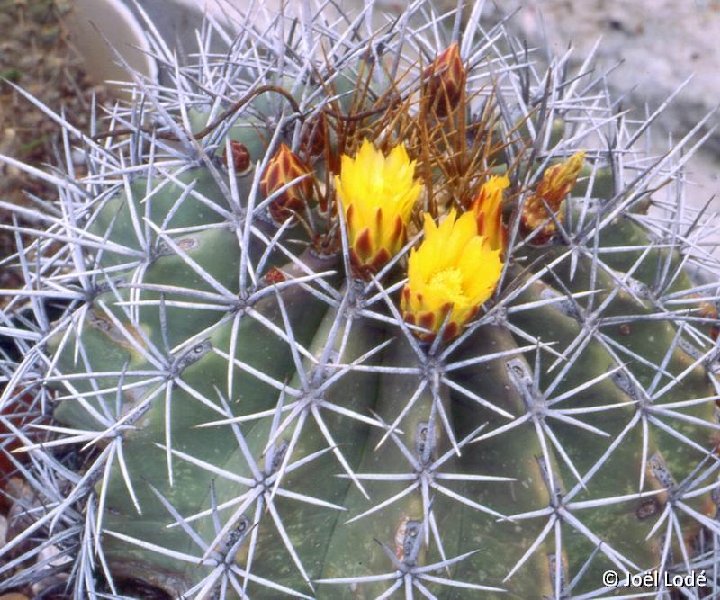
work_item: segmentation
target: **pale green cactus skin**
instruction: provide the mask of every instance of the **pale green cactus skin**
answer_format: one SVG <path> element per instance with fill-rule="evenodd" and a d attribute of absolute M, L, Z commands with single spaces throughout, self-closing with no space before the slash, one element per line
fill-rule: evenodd
<path fill-rule="evenodd" d="M 58 184 L 65 212 L 13 258 L 25 270 L 26 288 L 15 294 L 3 325 L 24 357 L 5 357 L 7 403 L 22 384 L 53 410 L 46 444 L 22 431 L 37 490 L 49 500 L 36 528 L 71 558 L 70 584 L 75 597 L 143 597 L 138 588 L 183 598 L 562 598 L 628 593 L 603 587 L 602 572 L 713 570 L 717 521 L 716 314 L 699 304 L 716 302 L 717 289 L 693 276 L 693 233 L 700 225 L 694 214 L 674 213 L 674 226 L 652 220 L 646 212 L 653 177 L 676 173 L 668 162 L 628 178 L 616 161 L 629 134 L 622 127 L 611 151 L 592 152 L 566 203 L 562 232 L 541 247 L 524 241 L 516 211 L 547 167 L 589 142 L 592 123 L 577 124 L 593 94 L 562 100 L 554 91 L 538 106 L 527 105 L 499 80 L 494 137 L 512 136 L 486 168 L 510 174 L 507 267 L 492 298 L 456 341 L 420 344 L 397 312 L 406 251 L 372 282 L 357 281 L 348 271 L 347 246 L 323 250 L 301 225 L 273 223 L 259 184 L 264 168 L 281 141 L 302 153 L 302 129 L 288 97 L 309 117 L 327 108 L 373 120 L 374 98 L 419 88 L 419 81 L 391 82 L 391 68 L 370 78 L 372 93 L 357 103 L 357 91 L 368 68 L 368 38 L 361 35 L 335 56 L 326 90 L 303 80 L 310 66 L 286 40 L 286 72 L 278 73 L 276 47 L 269 43 L 259 60 L 269 71 L 261 76 L 240 44 L 224 60 L 251 66 L 230 76 L 190 70 L 177 73 L 177 94 L 150 110 L 182 131 L 199 132 L 220 112 L 208 89 L 225 98 L 222 108 L 254 86 L 273 84 L 284 92 L 259 96 L 203 139 L 156 137 L 137 128 L 129 144 L 82 139 L 98 177 Z M 462 46 L 471 94 L 491 82 L 477 56 L 482 39 L 471 17 Z M 436 41 L 410 26 L 383 38 L 389 60 L 404 52 L 400 40 L 420 42 L 438 54 L 453 38 Z M 250 154 L 250 168 L 238 174 L 225 154 L 231 139 L 242 142 Z M 309 158 L 323 193 L 330 179 L 323 155 Z M 2 557 L 27 556 L 23 534 L 5 546 Z M 63 462 L 67 446 L 87 458 L 74 472 Z M 326 139 L 328 154 L 336 151 L 348 131 L 338 127 Z M 308 207 L 313 233 L 324 233 L 325 214 Z M 194 100 L 184 91 L 196 72 L 204 74 Z M 48 298 L 63 307 L 50 319 L 37 297 Z M 469 128 L 479 113 L 472 100 L 466 115 Z M 503 79 L 514 77 L 510 62 L 501 58 Z M 12 574 L 2 591 L 22 580 Z M 669 598 L 667 589 L 642 590 Z M 39 490 L 49 478 L 56 492 Z"/>

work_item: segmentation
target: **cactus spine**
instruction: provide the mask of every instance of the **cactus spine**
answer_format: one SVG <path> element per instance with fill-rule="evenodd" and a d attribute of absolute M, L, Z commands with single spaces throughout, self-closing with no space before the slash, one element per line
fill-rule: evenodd
<path fill-rule="evenodd" d="M 192 598 L 391 598 L 562 597 L 625 593 L 603 582 L 603 571 L 681 573 L 706 568 L 709 588 L 685 591 L 701 595 L 712 590 L 717 528 L 717 285 L 697 278 L 715 265 L 702 248 L 703 217 L 686 208 L 681 189 L 667 219 L 648 212 L 659 184 L 679 180 L 685 159 L 676 146 L 663 159 L 634 158 L 635 126 L 614 112 L 586 69 L 566 80 L 563 60 L 540 76 L 533 64 L 515 60 L 516 42 L 499 26 L 483 35 L 476 4 L 459 36 L 455 12 L 433 17 L 436 34 L 416 22 L 432 9 L 422 0 L 369 36 L 361 18 L 339 35 L 323 15 L 305 9 L 294 34 L 279 14 L 267 38 L 248 28 L 220 56 L 201 49 L 198 64 L 171 69 L 172 87 L 137 83 L 138 102 L 114 112 L 100 131 L 78 132 L 62 120 L 66 152 L 78 144 L 87 153 L 87 176 L 57 170 L 38 175 L 57 184 L 59 203 L 15 211 L 18 252 L 6 262 L 22 270 L 25 282 L 3 313 L 5 404 L 30 393 L 38 424 L 21 428 L 0 416 L 25 447 L 11 458 L 35 492 L 31 523 L 2 548 L 2 590 L 47 577 L 48 566 L 33 561 L 42 544 L 58 548 L 74 597 L 161 595 Z M 225 32 L 208 23 L 202 48 Z M 644 592 L 670 597 L 664 586 Z M 598 150 L 596 137 L 612 141 Z"/>

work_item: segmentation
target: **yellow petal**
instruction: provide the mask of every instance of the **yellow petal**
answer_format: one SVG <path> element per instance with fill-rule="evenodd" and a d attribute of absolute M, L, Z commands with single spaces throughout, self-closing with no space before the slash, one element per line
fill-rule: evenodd
<path fill-rule="evenodd" d="M 406 149 L 401 145 L 394 147 L 386 158 L 369 140 L 364 140 L 355 157 L 341 156 L 341 174 L 335 177 L 336 190 L 342 207 L 347 212 L 352 207 L 353 219 L 348 228 L 348 237 L 355 276 L 364 276 L 381 268 L 383 263 L 397 253 L 405 242 L 405 232 L 414 206 L 421 192 L 420 184 L 414 180 L 415 163 L 409 159 Z M 357 246 L 359 239 L 363 244 L 363 252 Z"/>
<path fill-rule="evenodd" d="M 425 339 L 437 333 L 450 309 L 446 331 L 456 335 L 482 304 L 492 295 L 501 274 L 502 264 L 499 250 L 490 249 L 486 239 L 477 234 L 475 213 L 468 212 L 457 218 L 453 209 L 438 226 L 428 214 L 424 216 L 424 238 L 419 248 L 410 252 L 408 271 L 408 281 L 401 295 L 401 308 L 404 318 L 413 324 L 432 323 L 430 334 L 419 334 Z"/>

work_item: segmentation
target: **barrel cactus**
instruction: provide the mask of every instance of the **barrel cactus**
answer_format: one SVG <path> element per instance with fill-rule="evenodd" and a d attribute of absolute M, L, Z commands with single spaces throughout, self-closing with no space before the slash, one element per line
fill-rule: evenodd
<path fill-rule="evenodd" d="M 480 26 L 481 3 L 440 14 L 422 0 L 398 14 L 382 16 L 371 4 L 356 18 L 332 18 L 305 2 L 297 20 L 278 15 L 263 33 L 249 26 L 233 39 L 217 23 L 206 23 L 195 63 L 179 64 L 160 39 L 155 44 L 170 83 L 159 86 L 135 77 L 135 103 L 117 108 L 88 132 L 77 131 L 60 114 L 66 162 L 46 172 L 22 166 L 57 186 L 58 199 L 37 199 L 37 209 L 13 207 L 18 252 L 4 263 L 21 271 L 25 287 L 12 292 L 3 316 L 3 408 L 30 397 L 24 422 L 0 416 L 21 447 L 6 453 L 31 493 L 14 501 L 18 521 L 1 552 L 2 591 L 54 577 L 71 597 L 270 598 L 543 598 L 652 595 L 714 596 L 718 505 L 717 330 L 715 263 L 701 241 L 708 226 L 703 213 L 685 205 L 682 167 L 697 145 L 703 123 L 658 159 L 639 152 L 637 144 L 657 115 L 635 124 L 616 108 L 588 63 L 572 73 L 564 56 L 542 73 L 500 24 L 486 31 Z M 82 176 L 70 159 L 80 150 L 85 160 Z M 218 38 L 227 44 L 223 54 L 208 49 Z"/>

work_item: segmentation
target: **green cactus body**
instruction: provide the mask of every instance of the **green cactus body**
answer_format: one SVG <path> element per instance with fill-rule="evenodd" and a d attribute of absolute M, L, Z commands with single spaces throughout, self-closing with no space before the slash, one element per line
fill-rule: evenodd
<path fill-rule="evenodd" d="M 232 81 L 198 67 L 204 80 L 179 71 L 177 97 L 154 111 L 164 127 L 157 131 L 134 129 L 129 143 L 85 141 L 102 177 L 62 187 L 64 217 L 16 256 L 27 282 L 7 314 L 21 352 L 2 402 L 23 382 L 53 408 L 46 444 L 26 444 L 36 470 L 63 482 L 36 526 L 45 532 L 53 522 L 75 526 L 71 581 L 75 596 L 143 597 L 140 589 L 172 597 L 195 598 L 550 598 L 668 592 L 605 587 L 603 572 L 686 572 L 712 566 L 718 499 L 715 288 L 692 277 L 689 235 L 647 215 L 649 178 L 623 187 L 619 167 L 588 147 L 576 124 L 594 100 L 579 96 L 563 109 L 555 89 L 537 106 L 526 105 L 524 92 L 507 108 L 515 88 L 496 81 L 491 95 L 478 68 L 472 18 L 461 45 L 449 45 L 444 23 L 436 43 L 401 19 L 398 31 L 384 31 L 381 50 L 362 36 L 342 41 L 329 33 L 324 72 L 290 38 L 251 55 L 228 56 L 248 68 Z M 423 315 L 407 299 L 416 282 L 409 264 L 433 229 L 473 211 L 484 253 L 495 252 L 502 268 L 485 299 L 456 324 L 461 267 L 434 282 L 455 300 Z M 362 210 L 341 194 L 340 178 L 367 139 L 386 155 L 351 183 L 360 189 L 381 177 L 385 159 L 393 165 L 383 176 L 399 183 L 408 164 L 394 149 L 405 145 L 422 192 L 405 220 L 380 205 L 362 231 Z M 492 174 L 508 174 L 495 211 L 478 203 Z M 427 71 L 401 60 L 407 42 L 439 56 Z M 77 445 L 84 464 L 72 470 L 60 449 Z M 231 141 L 242 144 L 248 168 L 236 173 Z M 63 308 L 50 320 L 40 299 L 49 298 Z M 313 118 L 324 127 L 322 139 L 305 135 Z M 299 204 L 288 221 L 278 223 L 278 208 Z M 32 532 L 7 545 L 12 553 Z M 504 62 L 503 78 L 520 68 Z M 255 59 L 268 73 L 256 80 Z M 316 35 L 305 21 L 301 39 Z M 442 252 L 458 252 L 451 237 Z M 54 239 L 71 240 L 58 252 Z"/>

